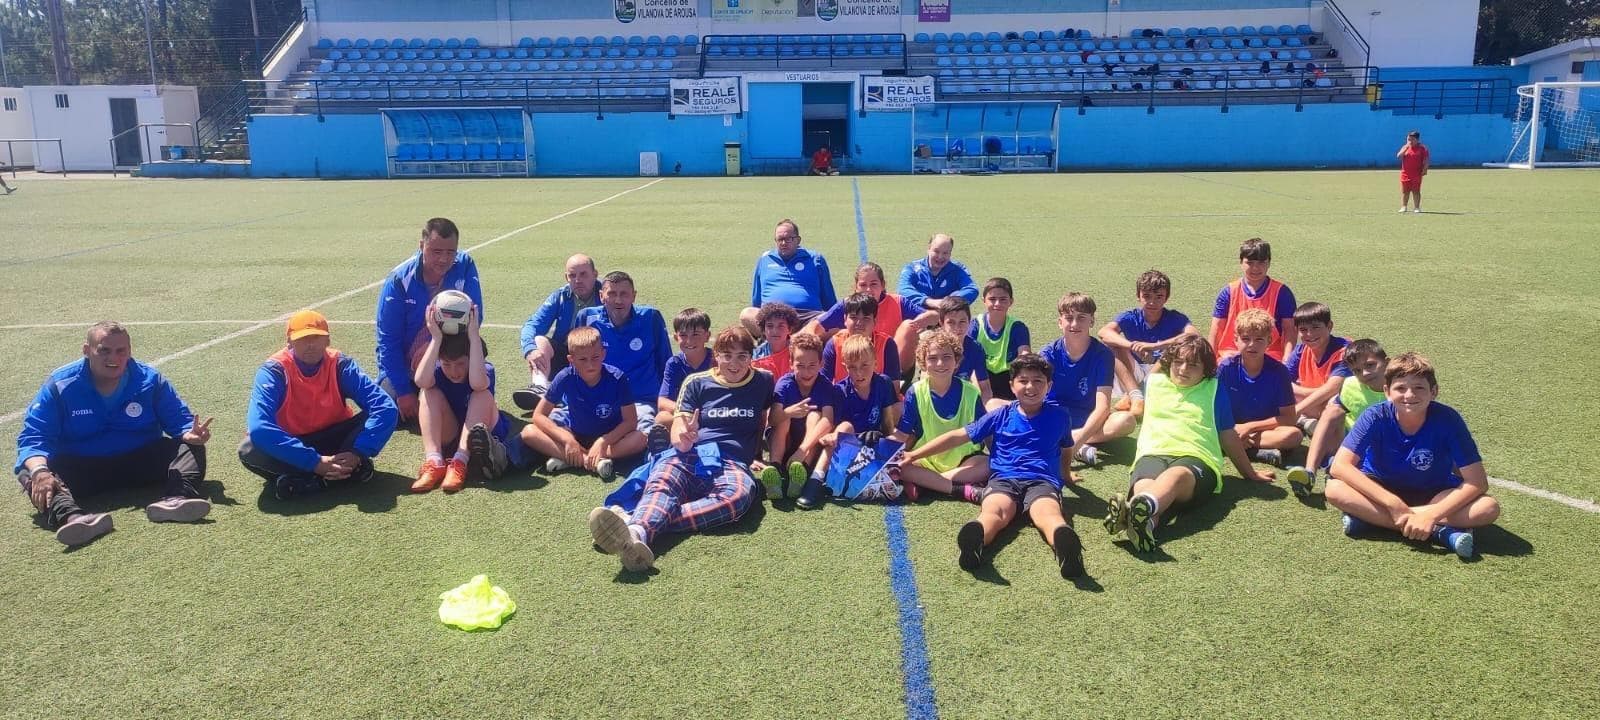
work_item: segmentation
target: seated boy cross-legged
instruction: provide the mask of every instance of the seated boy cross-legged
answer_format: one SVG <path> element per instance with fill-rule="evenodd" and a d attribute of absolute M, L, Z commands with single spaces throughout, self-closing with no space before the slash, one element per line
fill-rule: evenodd
<path fill-rule="evenodd" d="M 1236 432 L 1255 459 L 1281 468 L 1285 451 L 1299 446 L 1303 438 L 1302 430 L 1295 424 L 1295 401 L 1289 372 L 1283 364 L 1267 354 L 1272 331 L 1272 319 L 1264 310 L 1252 309 L 1240 313 L 1235 326 L 1237 354 L 1222 361 L 1217 369 L 1217 377 L 1229 392 Z"/>
<path fill-rule="evenodd" d="M 1098 458 L 1096 444 L 1127 436 L 1133 432 L 1136 422 L 1131 412 L 1111 410 L 1110 398 L 1114 377 L 1114 355 L 1105 345 L 1093 337 L 1096 303 L 1089 296 L 1074 292 L 1063 296 L 1058 305 L 1058 323 L 1063 336 L 1045 347 L 1040 356 L 1054 369 L 1048 400 L 1067 409 L 1073 421 L 1072 437 L 1063 446 L 1063 453 L 1075 446 L 1074 456 L 1089 466 L 1095 464 Z M 1069 472 L 1069 480 L 1076 483 L 1078 478 Z"/>
<path fill-rule="evenodd" d="M 1384 375 L 1388 362 L 1386 352 L 1375 339 L 1359 339 L 1344 348 L 1344 363 L 1353 374 L 1342 379 L 1339 391 L 1325 407 L 1311 434 L 1305 466 L 1288 468 L 1286 478 L 1292 491 L 1299 497 L 1306 498 L 1312 494 L 1318 474 L 1326 469 L 1333 455 L 1357 419 L 1365 409 L 1384 400 Z"/>
<path fill-rule="evenodd" d="M 499 413 L 494 397 L 495 375 L 493 366 L 484 359 L 485 350 L 480 333 L 476 307 L 471 308 L 464 331 L 449 336 L 442 333 L 433 307 L 427 312 L 425 326 L 431 337 L 412 379 L 419 392 L 419 425 L 426 459 L 410 491 L 423 494 L 440 486 L 447 494 L 461 490 L 472 472 L 485 480 L 494 480 L 511 468 L 522 465 L 522 443 L 505 444 L 510 422 Z M 453 457 L 446 463 L 444 451 L 453 451 Z"/>
<path fill-rule="evenodd" d="M 1112 496 L 1104 526 L 1109 534 L 1124 533 L 1137 551 L 1146 552 L 1155 549 L 1155 533 L 1164 514 L 1170 517 L 1185 509 L 1197 507 L 1222 490 L 1221 465 L 1225 453 L 1244 479 L 1269 483 L 1274 475 L 1253 468 L 1233 427 L 1230 391 L 1216 379 L 1217 363 L 1208 340 L 1192 334 L 1167 349 L 1147 379 L 1145 393 L 1146 409 L 1127 495 Z"/>
<path fill-rule="evenodd" d="M 1142 417 L 1144 408 L 1142 385 L 1151 368 L 1165 348 L 1177 342 L 1186 334 L 1196 334 L 1197 330 L 1185 314 L 1165 307 L 1171 292 L 1171 279 L 1161 271 L 1152 269 L 1141 274 L 1136 280 L 1136 296 L 1140 305 L 1123 312 L 1099 330 L 1098 337 L 1114 353 L 1116 360 L 1116 380 L 1124 396 L 1113 407 L 1117 411 L 1127 410 L 1136 417 Z"/>
<path fill-rule="evenodd" d="M 1434 368 L 1427 358 L 1409 351 L 1389 362 L 1384 375 L 1386 400 L 1363 410 L 1334 457 L 1325 493 L 1328 503 L 1342 511 L 1344 532 L 1354 538 L 1373 526 L 1393 530 L 1414 541 L 1431 541 L 1450 549 L 1463 559 L 1471 558 L 1476 550 L 1473 529 L 1494 523 L 1500 513 L 1499 502 L 1486 494 L 1488 480 L 1478 449 L 1463 419 L 1456 410 L 1437 401 L 1438 387 Z"/>
<path fill-rule="evenodd" d="M 844 377 L 834 384 L 838 400 L 834 430 L 819 438 L 822 446 L 811 477 L 801 492 L 801 499 L 796 503 L 803 508 L 814 507 L 822 501 L 827 471 L 841 436 L 853 434 L 859 437 L 863 445 L 873 446 L 886 434 L 892 431 L 899 419 L 901 410 L 900 400 L 889 377 L 874 370 L 876 360 L 874 344 L 868 338 L 858 335 L 844 337 L 842 356 L 845 372 Z"/>
<path fill-rule="evenodd" d="M 903 460 L 906 467 L 966 445 L 992 439 L 991 475 L 978 518 L 965 524 L 957 534 L 958 564 L 969 571 L 978 568 L 984 561 L 985 549 L 1020 512 L 1027 515 L 1051 548 L 1063 578 L 1081 577 L 1084 573 L 1081 543 L 1062 510 L 1060 446 L 1070 444 L 1071 422 L 1066 409 L 1046 402 L 1053 370 L 1038 354 L 1021 355 L 1010 364 L 1011 388 L 1017 399 L 962 428 L 956 428 L 905 453 Z"/>
<path fill-rule="evenodd" d="M 900 378 L 900 352 L 894 338 L 875 330 L 878 302 L 867 294 L 856 293 L 845 300 L 845 321 L 844 332 L 836 335 L 825 344 L 822 359 L 822 374 L 834 382 L 840 381 L 846 374 L 843 346 L 848 337 L 855 336 L 868 338 L 875 357 L 873 371 L 896 381 Z"/>
<path fill-rule="evenodd" d="M 616 368 L 604 363 L 605 351 L 599 331 L 591 327 L 578 327 L 569 333 L 567 340 L 569 366 L 557 374 L 521 435 L 524 444 L 549 457 L 546 472 L 555 473 L 570 467 L 578 467 L 595 473 L 606 481 L 615 475 L 614 461 L 636 455 L 645 450 L 646 438 L 637 429 L 637 406 L 632 402 L 628 379 Z"/>
<path fill-rule="evenodd" d="M 901 418 L 891 438 L 909 448 L 930 442 L 947 432 L 968 426 L 984 414 L 979 390 L 967 377 L 957 375 L 957 368 L 964 364 L 961 339 L 949 332 L 940 330 L 933 333 L 919 343 L 916 354 L 921 376 L 909 389 Z M 913 464 L 900 464 L 898 480 L 909 487 L 922 487 L 972 502 L 978 502 L 990 473 L 989 459 L 980 446 L 969 443 Z"/>
<path fill-rule="evenodd" d="M 833 430 L 837 409 L 841 400 L 838 389 L 820 375 L 822 340 L 808 333 L 797 333 L 790 338 L 787 350 L 791 371 L 776 380 L 775 399 L 769 424 L 771 429 L 769 463 L 761 470 L 761 481 L 769 488 L 779 488 L 779 495 L 792 498 L 791 491 L 800 495 L 797 504 L 804 508 L 813 507 L 815 498 L 800 492 L 807 482 L 810 466 L 816 465 L 822 449 L 821 439 Z"/>

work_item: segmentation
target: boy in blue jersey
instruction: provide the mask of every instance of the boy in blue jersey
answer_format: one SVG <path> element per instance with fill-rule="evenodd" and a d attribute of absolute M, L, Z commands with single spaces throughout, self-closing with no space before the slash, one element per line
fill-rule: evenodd
<path fill-rule="evenodd" d="M 672 351 L 664 319 L 654 307 L 634 304 L 636 293 L 633 279 L 626 272 L 616 271 L 606 274 L 602 284 L 601 294 L 603 306 L 586 309 L 579 315 L 578 326 L 598 329 L 608 363 L 627 377 L 632 401 L 637 406 L 634 414 L 639 432 L 647 433 L 652 425 L 657 406 L 657 394 Z"/>
<path fill-rule="evenodd" d="M 637 455 L 646 448 L 646 438 L 638 429 L 638 405 L 634 403 L 629 377 L 616 367 L 605 362 L 607 353 L 599 331 L 591 327 L 578 327 L 567 336 L 569 366 L 557 374 L 521 435 L 522 442 L 547 457 L 546 471 L 553 474 L 573 466 L 594 472 L 604 481 L 615 476 L 615 461 Z"/>
<path fill-rule="evenodd" d="M 902 300 L 912 307 L 935 311 L 938 300 L 951 296 L 961 297 L 970 304 L 978 299 L 978 287 L 964 264 L 952 259 L 954 240 L 949 234 L 940 233 L 930 236 L 926 257 L 907 264 L 903 267 L 896 289 Z M 899 345 L 901 367 L 912 368 L 919 334 L 914 333 L 903 338 L 906 342 Z"/>
<path fill-rule="evenodd" d="M 1070 445 L 1076 448 L 1074 455 L 1063 458 L 1063 466 L 1069 463 L 1072 456 L 1091 466 L 1099 460 L 1096 444 L 1131 435 L 1136 422 L 1130 412 L 1111 410 L 1110 396 L 1114 375 L 1114 356 L 1108 348 L 1092 336 L 1097 306 L 1090 296 L 1075 292 L 1064 295 L 1058 304 L 1058 324 L 1063 336 L 1045 347 L 1040 355 L 1053 369 L 1049 400 L 1070 412 L 1073 431 L 1069 442 L 1063 445 L 1064 453 Z M 1077 475 L 1069 471 L 1068 480 L 1078 482 Z"/>
<path fill-rule="evenodd" d="M 286 346 L 273 354 L 256 371 L 246 418 L 247 436 L 238 449 L 239 460 L 247 470 L 267 481 L 277 500 L 320 492 L 331 482 L 365 483 L 374 473 L 373 460 L 386 445 L 398 423 L 398 412 L 393 399 L 348 356 L 332 347 L 327 319 L 315 310 L 302 310 L 291 315 L 286 324 Z"/>
<path fill-rule="evenodd" d="M 965 524 L 957 534 L 958 564 L 965 570 L 975 570 L 985 561 L 985 549 L 1020 513 L 1027 515 L 1051 548 L 1063 578 L 1074 578 L 1084 575 L 1081 541 L 1062 512 L 1060 446 L 1071 444 L 1071 420 L 1066 410 L 1047 401 L 1053 374 L 1050 364 L 1038 355 L 1028 354 L 1015 359 L 1010 366 L 1012 390 L 1017 400 L 987 414 L 966 427 L 954 429 L 905 453 L 903 460 L 908 466 L 972 442 L 979 444 L 992 439 L 992 450 L 989 462 L 992 474 L 977 518 Z"/>
<path fill-rule="evenodd" d="M 1344 361 L 1343 354 L 1350 340 L 1332 334 L 1331 308 L 1321 302 L 1311 301 L 1299 306 L 1295 311 L 1294 323 L 1299 341 L 1291 352 L 1285 364 L 1292 379 L 1297 423 L 1308 436 L 1313 433 L 1316 422 L 1331 399 L 1338 395 L 1344 380 L 1352 374 Z"/>
<path fill-rule="evenodd" d="M 418 253 L 393 269 L 384 281 L 377 306 L 376 323 L 378 382 L 394 399 L 402 421 L 409 421 L 417 416 L 420 401 L 412 377 L 428 338 L 424 327 L 426 311 L 435 296 L 442 290 L 453 289 L 466 293 L 482 314 L 484 305 L 478 271 L 471 257 L 459 250 L 459 230 L 453 222 L 444 218 L 431 218 L 423 227 Z"/>
<path fill-rule="evenodd" d="M 206 472 L 205 445 L 210 437 L 210 420 L 198 421 L 160 372 L 132 358 L 129 333 L 123 325 L 105 320 L 89 328 L 82 350 L 83 358 L 53 371 L 26 412 L 17 440 L 17 461 L 13 469 L 22 489 L 58 541 L 69 546 L 81 545 L 112 530 L 111 515 L 86 512 L 78 503 L 98 493 L 123 487 L 161 484 L 163 497 L 145 507 L 149 520 L 193 522 L 206 516 L 211 506 L 199 490 Z"/>
<path fill-rule="evenodd" d="M 1222 490 L 1222 460 L 1227 457 L 1246 481 L 1271 482 L 1274 474 L 1255 470 L 1232 426 L 1233 407 L 1228 389 L 1217 381 L 1217 361 L 1208 341 L 1192 333 L 1167 348 L 1146 383 L 1148 405 L 1126 494 L 1118 493 L 1107 502 L 1109 511 L 1103 523 L 1109 534 L 1125 533 L 1136 551 L 1147 552 L 1156 548 L 1155 532 L 1165 517 L 1170 518 L 1181 511 L 1203 505 Z"/>
<path fill-rule="evenodd" d="M 1385 400 L 1384 376 L 1389 359 L 1383 347 L 1374 339 L 1358 339 L 1344 348 L 1343 363 L 1353 375 L 1343 379 L 1340 390 L 1326 406 L 1311 434 L 1304 466 L 1288 468 L 1286 477 L 1291 489 L 1299 498 L 1311 497 L 1318 474 L 1326 469 L 1337 449 L 1362 413 L 1370 406 Z"/>
<path fill-rule="evenodd" d="M 1006 404 L 1007 400 L 997 399 L 992 386 L 984 349 L 969 332 L 972 326 L 970 306 L 965 300 L 955 296 L 943 298 L 936 305 L 941 329 L 959 338 L 961 345 L 960 364 L 956 371 L 956 378 L 974 383 L 978 387 L 986 408 L 991 410 Z"/>
<path fill-rule="evenodd" d="M 753 339 L 740 325 L 722 329 L 713 340 L 716 368 L 687 378 L 680 394 L 672 434 L 675 455 L 658 463 L 645 485 L 643 497 L 630 515 L 617 508 L 597 507 L 588 515 L 589 527 L 595 544 L 606 552 L 619 555 L 624 570 L 637 572 L 649 569 L 655 557 L 650 545 L 660 533 L 693 533 L 738 521 L 756 500 L 751 468 L 758 455 L 767 419 L 775 405 L 772 376 L 751 367 Z"/>
<path fill-rule="evenodd" d="M 714 365 L 712 354 L 707 346 L 710 339 L 710 317 L 705 311 L 690 307 L 681 311 L 673 318 L 673 332 L 680 351 L 667 360 L 657 397 L 654 422 L 647 432 L 647 446 L 652 455 L 665 449 L 670 442 L 669 431 L 672 418 L 676 411 L 676 401 L 684 380 L 690 375 L 711 369 Z"/>
<path fill-rule="evenodd" d="M 476 476 L 494 481 L 513 465 L 520 465 L 521 443 L 514 443 L 510 449 L 504 444 L 510 423 L 500 414 L 495 401 L 495 369 L 486 359 L 475 307 L 469 313 L 463 333 L 444 334 L 431 307 L 426 325 L 431 338 L 413 379 L 420 392 L 419 422 L 425 458 L 410 491 L 424 494 L 437 487 L 450 494 L 461 491 L 469 477 Z M 453 451 L 453 456 L 446 462 L 444 452 Z"/>
<path fill-rule="evenodd" d="M 1273 318 L 1264 310 L 1250 309 L 1239 314 L 1235 325 L 1237 354 L 1226 358 L 1218 366 L 1217 379 L 1229 392 L 1236 432 L 1254 459 L 1282 468 L 1284 451 L 1298 447 L 1303 439 L 1302 430 L 1295 424 L 1294 399 L 1291 376 L 1285 366 L 1267 354 L 1273 328 Z"/>
<path fill-rule="evenodd" d="M 919 344 L 917 358 L 921 376 L 908 390 L 903 412 L 891 439 L 909 448 L 929 442 L 951 430 L 968 425 L 984 415 L 983 403 L 976 385 L 958 374 L 963 352 L 961 338 L 942 330 L 931 334 Z M 980 445 L 969 444 L 910 464 L 898 463 L 897 478 L 907 490 L 908 499 L 916 500 L 916 488 L 926 488 L 971 502 L 978 502 L 990 473 L 989 458 Z"/>
<path fill-rule="evenodd" d="M 1410 540 L 1434 542 L 1449 548 L 1465 560 L 1475 553 L 1474 529 L 1494 523 L 1501 511 L 1498 501 L 1487 495 L 1488 479 L 1477 446 L 1459 412 L 1437 401 L 1438 389 L 1434 368 L 1425 357 L 1408 351 L 1389 363 L 1384 374 L 1386 401 L 1369 407 L 1357 420 L 1335 456 L 1325 492 L 1328 503 L 1342 511 L 1345 534 L 1356 537 L 1372 526 L 1395 530 Z"/>
<path fill-rule="evenodd" d="M 580 311 L 599 304 L 597 269 L 592 258 L 582 254 L 576 254 L 567 259 L 564 270 L 566 284 L 551 293 L 525 323 L 520 333 L 521 351 L 530 369 L 530 382 L 528 386 L 515 390 L 512 395 L 513 402 L 523 410 L 533 410 L 549 384 L 549 379 L 566 365 L 565 337 L 576 324 Z"/>
<path fill-rule="evenodd" d="M 1013 286 L 1007 278 L 993 277 L 986 281 L 980 293 L 986 310 L 973 321 L 969 334 L 983 351 L 985 366 L 990 376 L 990 384 L 994 397 L 1003 401 L 1014 400 L 1010 395 L 1008 369 L 1010 362 L 1020 355 L 1032 352 L 1030 331 L 1027 325 L 1009 314 L 1015 298 Z"/>
<path fill-rule="evenodd" d="M 838 398 L 834 431 L 821 436 L 822 447 L 807 489 L 802 488 L 802 495 L 820 500 L 820 489 L 840 437 L 849 434 L 857 434 L 864 446 L 875 446 L 882 437 L 893 430 L 899 419 L 901 408 L 898 396 L 889 377 L 875 371 L 876 353 L 872 341 L 860 334 L 844 338 L 842 352 L 846 375 L 834 384 Z"/>
<path fill-rule="evenodd" d="M 898 345 L 892 337 L 877 330 L 876 319 L 879 303 L 866 294 L 858 293 L 848 297 L 845 301 L 846 311 L 844 332 L 836 335 L 824 345 L 822 364 L 822 374 L 832 381 L 840 381 L 845 375 L 843 345 L 850 336 L 867 337 L 875 353 L 874 372 L 882 374 L 894 381 L 900 377 L 901 366 Z"/>
<path fill-rule="evenodd" d="M 790 496 L 791 489 L 798 493 L 804 489 L 812 466 L 816 465 L 822 450 L 821 439 L 833 431 L 836 413 L 842 399 L 837 388 L 820 374 L 822 340 L 808 333 L 799 333 L 791 337 L 788 348 L 791 370 L 777 379 L 775 387 L 775 403 L 768 423 L 771 430 L 768 466 L 761 471 L 761 480 L 769 489 L 778 488 L 780 496 Z M 815 506 L 815 496 L 801 493 L 796 503 L 804 509 Z"/>
<path fill-rule="evenodd" d="M 1116 360 L 1114 393 L 1119 387 L 1123 395 L 1112 409 L 1131 412 L 1135 418 L 1142 417 L 1144 408 L 1143 383 L 1154 363 L 1158 361 L 1162 351 L 1189 335 L 1199 333 L 1185 313 L 1165 308 L 1171 292 L 1171 280 L 1162 271 L 1152 269 L 1141 274 L 1136 280 L 1136 296 L 1140 305 L 1123 312 L 1099 331 L 1098 337 L 1112 351 Z"/>
<path fill-rule="evenodd" d="M 753 274 L 750 305 L 740 313 L 740 322 L 755 338 L 762 335 L 756 320 L 760 308 L 767 302 L 781 302 L 795 309 L 806 322 L 837 301 L 827 260 L 820 254 L 801 248 L 801 236 L 797 224 L 786 217 L 776 225 L 774 237 L 775 248 L 758 257 Z M 799 330 L 798 323 L 790 331 Z"/>

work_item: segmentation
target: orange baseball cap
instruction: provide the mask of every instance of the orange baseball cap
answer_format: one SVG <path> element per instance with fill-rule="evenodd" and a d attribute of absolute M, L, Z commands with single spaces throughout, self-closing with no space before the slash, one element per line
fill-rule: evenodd
<path fill-rule="evenodd" d="M 319 335 L 327 337 L 330 333 L 326 318 L 319 312 L 312 310 L 303 310 L 295 313 L 289 317 L 287 324 L 287 336 L 289 341 L 297 340 L 305 337 Z"/>

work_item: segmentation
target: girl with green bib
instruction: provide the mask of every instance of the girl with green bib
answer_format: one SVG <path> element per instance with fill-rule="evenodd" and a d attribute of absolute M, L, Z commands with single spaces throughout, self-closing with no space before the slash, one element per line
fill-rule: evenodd
<path fill-rule="evenodd" d="M 1137 551 L 1148 552 L 1155 548 L 1154 534 L 1163 514 L 1200 506 L 1222 490 L 1221 468 L 1224 452 L 1244 479 L 1271 483 L 1274 474 L 1254 469 L 1236 432 L 1227 390 L 1216 380 L 1217 360 L 1208 340 L 1190 335 L 1164 352 L 1155 371 L 1145 381 L 1146 412 L 1138 440 L 1128 493 L 1112 496 L 1104 526 L 1110 534 L 1124 533 Z"/>
<path fill-rule="evenodd" d="M 931 334 L 917 346 L 916 358 L 922 377 L 910 386 L 906 395 L 905 409 L 891 438 L 904 444 L 907 449 L 914 449 L 953 429 L 964 428 L 983 415 L 980 392 L 977 386 L 968 380 L 954 377 L 963 357 L 962 339 L 946 331 L 940 330 Z M 966 443 L 954 449 L 899 468 L 899 480 L 914 498 L 915 488 L 922 487 L 976 503 L 990 472 L 989 459 L 980 446 Z"/>

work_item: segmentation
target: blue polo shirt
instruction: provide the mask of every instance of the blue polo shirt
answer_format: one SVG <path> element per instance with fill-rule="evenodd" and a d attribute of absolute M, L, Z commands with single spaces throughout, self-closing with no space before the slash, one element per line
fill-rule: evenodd
<path fill-rule="evenodd" d="M 1356 454 L 1362 471 L 1387 488 L 1418 492 L 1435 492 L 1459 486 L 1462 481 L 1456 469 L 1481 462 L 1482 458 L 1464 420 L 1456 410 L 1437 401 L 1430 403 L 1423 424 L 1415 434 L 1407 435 L 1400 428 L 1393 403 L 1385 400 L 1364 410 L 1341 445 Z"/>
<path fill-rule="evenodd" d="M 791 257 L 785 261 L 774 248 L 759 257 L 755 265 L 752 284 L 751 307 L 759 307 L 766 302 L 782 302 L 797 310 L 820 311 L 834 304 L 837 300 L 827 263 L 823 255 L 798 247 Z"/>
<path fill-rule="evenodd" d="M 969 303 L 975 302 L 978 297 L 979 289 L 967 268 L 960 262 L 952 259 L 936 274 L 930 270 L 928 261 L 925 257 L 904 265 L 897 286 L 897 294 L 920 312 L 924 308 L 927 300 L 937 300 L 953 295 L 963 298 Z"/>
<path fill-rule="evenodd" d="M 815 410 L 820 411 L 826 408 L 833 408 L 835 420 L 839 417 L 842 398 L 837 388 L 820 374 L 814 379 L 809 392 L 802 392 L 800 385 L 794 373 L 789 372 L 776 381 L 775 396 L 777 403 L 785 407 L 798 403 L 804 398 L 809 398 Z M 805 433 L 805 419 L 790 420 L 790 432 L 791 442 L 798 442 L 798 438 Z"/>
<path fill-rule="evenodd" d="M 525 323 L 520 333 L 520 344 L 524 357 L 535 348 L 535 337 L 544 336 L 549 337 L 556 348 L 565 347 L 566 336 L 576 324 L 577 317 L 582 310 L 599 305 L 598 286 L 596 292 L 587 302 L 576 299 L 569 286 L 563 286 L 551 293 Z M 564 363 L 566 359 L 557 357 L 557 364 Z"/>
<path fill-rule="evenodd" d="M 604 306 L 587 308 L 580 313 L 577 325 L 593 327 L 599 331 L 602 344 L 606 348 L 605 363 L 618 369 L 628 378 L 632 401 L 654 407 L 668 361 L 673 353 L 663 317 L 655 308 L 644 305 L 633 305 L 631 315 L 620 325 L 614 325 Z"/>
<path fill-rule="evenodd" d="M 1152 343 L 1165 341 L 1181 334 L 1191 321 L 1185 314 L 1169 308 L 1164 308 L 1161 316 L 1154 324 L 1150 323 L 1142 307 L 1134 307 L 1119 314 L 1115 319 L 1118 329 L 1128 341 Z"/>
<path fill-rule="evenodd" d="M 623 421 L 621 406 L 633 403 L 629 380 L 618 368 L 609 364 L 603 365 L 598 381 L 592 387 L 570 366 L 556 373 L 544 397 L 553 404 L 566 407 L 567 426 L 575 435 L 592 437 L 601 436 L 613 430 Z"/>
<path fill-rule="evenodd" d="M 27 409 L 17 440 L 17 457 L 13 472 L 20 472 L 29 457 L 43 456 L 48 461 L 57 454 L 93 457 L 111 456 L 129 452 L 163 437 L 179 437 L 193 427 L 194 417 L 165 377 L 152 367 L 133 359 L 128 360 L 118 387 L 108 396 L 102 396 L 95 388 L 87 359 L 80 359 L 57 369 L 48 377 Z"/>
<path fill-rule="evenodd" d="M 883 410 L 900 402 L 888 377 L 882 374 L 874 374 L 866 397 L 862 397 L 856 390 L 848 377 L 833 384 L 841 397 L 835 413 L 835 423 L 848 421 L 853 425 L 857 433 L 882 429 L 883 417 Z"/>
<path fill-rule="evenodd" d="M 1043 480 L 1059 490 L 1062 486 L 1060 470 L 1060 447 L 1071 444 L 1071 420 L 1066 409 L 1046 402 L 1031 419 L 1023 413 L 1018 402 L 1014 401 L 985 415 L 966 427 L 966 431 L 973 442 L 980 444 L 993 437 L 990 465 L 994 479 Z"/>
<path fill-rule="evenodd" d="M 1057 338 L 1039 354 L 1052 366 L 1052 385 L 1046 400 L 1069 410 L 1073 429 L 1081 428 L 1095 408 L 1097 388 L 1112 385 L 1114 374 L 1114 354 L 1098 339 L 1090 338 L 1088 348 L 1076 361 L 1071 358 L 1065 346 L 1065 338 Z"/>
<path fill-rule="evenodd" d="M 981 345 L 975 340 L 972 334 L 962 337 L 962 358 L 954 377 L 965 379 L 969 379 L 975 382 L 989 380 L 989 374 L 986 355 Z"/>
<path fill-rule="evenodd" d="M 469 377 L 458 383 L 450 380 L 441 367 L 436 367 L 434 374 L 434 385 L 444 396 L 448 405 L 458 422 L 466 416 L 472 390 Z M 491 428 L 496 437 L 504 439 L 508 428 L 508 421 L 504 415 L 497 414 L 497 421 Z M 488 393 L 493 396 L 496 384 L 496 373 L 493 364 L 485 361 L 485 366 L 488 382 Z"/>
<path fill-rule="evenodd" d="M 1253 378 L 1245 371 L 1241 356 L 1235 355 L 1224 360 L 1218 367 L 1218 381 L 1229 393 L 1235 424 L 1277 417 L 1281 407 L 1295 405 L 1291 376 L 1283 364 L 1269 356 L 1265 357 L 1261 372 Z"/>
<path fill-rule="evenodd" d="M 411 361 L 429 341 L 425 324 L 427 308 L 437 291 L 453 289 L 466 293 L 478 307 L 480 323 L 486 315 L 478 272 L 474 261 L 466 251 L 459 251 L 455 264 L 445 273 L 438 286 L 428 286 L 422 278 L 421 255 L 420 251 L 392 270 L 383 282 L 376 311 L 376 351 L 378 366 L 378 383 L 388 381 L 398 397 L 415 394 Z"/>
<path fill-rule="evenodd" d="M 689 375 L 711 369 L 714 365 L 714 355 L 707 347 L 703 361 L 696 366 L 690 364 L 682 352 L 675 354 L 667 361 L 657 395 L 658 397 L 676 400 L 681 390 L 683 382 Z"/>

